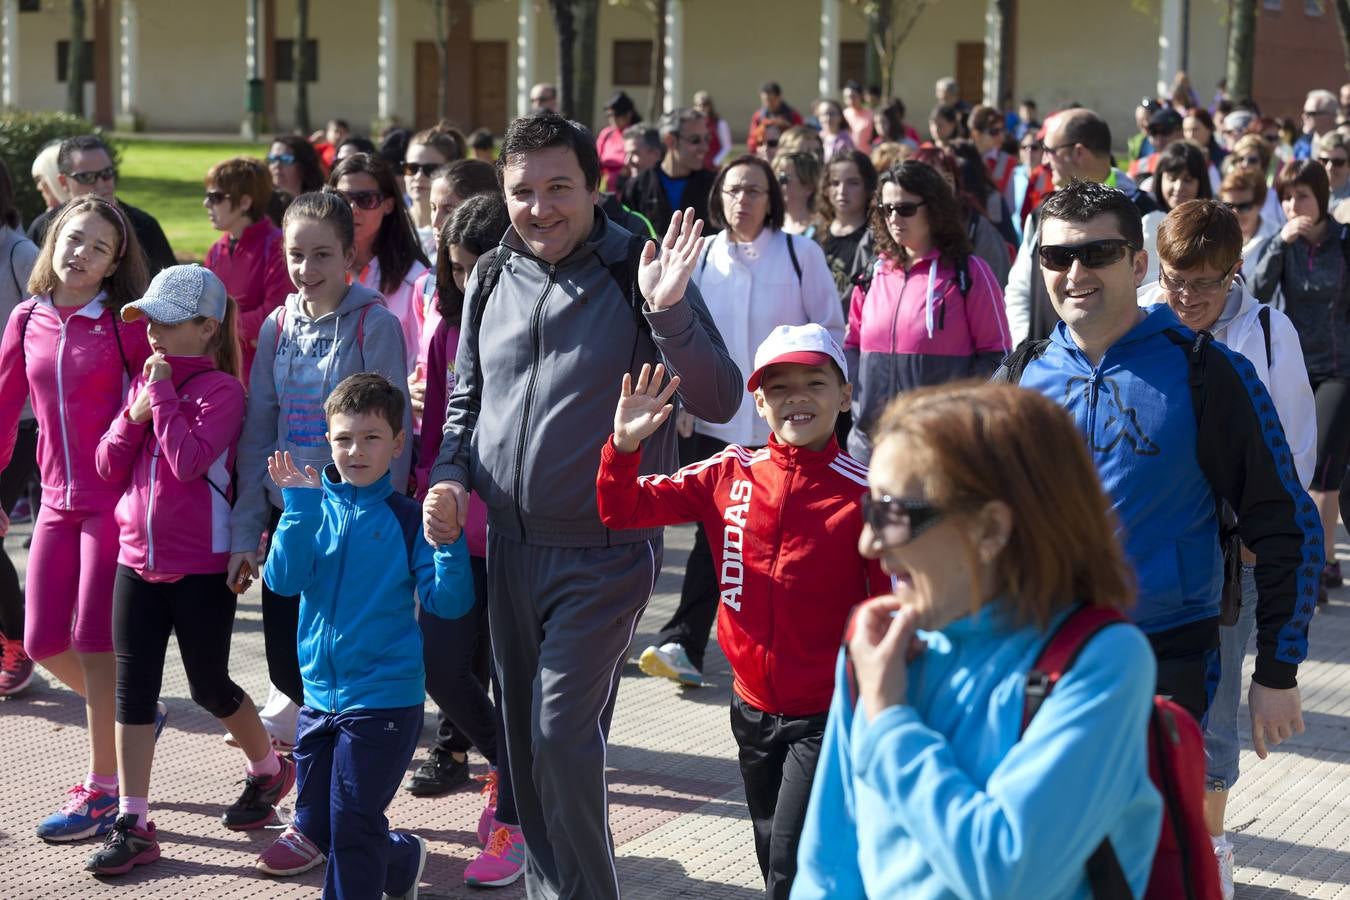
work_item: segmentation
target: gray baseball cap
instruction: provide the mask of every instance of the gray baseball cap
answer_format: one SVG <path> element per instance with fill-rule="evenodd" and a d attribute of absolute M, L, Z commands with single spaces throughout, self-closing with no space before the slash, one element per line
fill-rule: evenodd
<path fill-rule="evenodd" d="M 226 314 L 228 296 L 225 286 L 213 272 L 199 265 L 176 265 L 164 269 L 155 275 L 143 297 L 124 306 L 122 310 L 123 321 L 132 322 L 144 317 L 166 325 L 178 324 L 201 316 L 223 321 Z"/>

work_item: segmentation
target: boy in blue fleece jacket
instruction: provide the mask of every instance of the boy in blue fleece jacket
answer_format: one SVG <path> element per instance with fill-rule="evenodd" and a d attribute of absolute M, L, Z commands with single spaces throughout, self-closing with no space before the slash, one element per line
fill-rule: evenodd
<path fill-rule="evenodd" d="M 329 854 L 323 897 L 415 896 L 426 859 L 426 843 L 416 835 L 389 832 L 384 812 L 398 788 L 421 733 L 424 697 L 423 651 L 415 614 L 414 591 L 428 611 L 445 619 L 463 616 L 472 606 L 473 590 L 465 538 L 434 549 L 420 538 L 420 505 L 392 489 L 389 463 L 404 450 L 403 394 L 382 375 L 361 372 L 342 381 L 324 403 L 334 462 L 320 475 L 310 466 L 301 473 L 288 452 L 274 454 L 268 472 L 282 491 L 285 508 L 262 575 L 278 595 L 300 595 L 299 656 L 305 693 L 294 754 L 299 774 L 295 821 L 261 859 L 269 871 L 296 867 L 278 864 L 282 855 L 307 868 Z"/>

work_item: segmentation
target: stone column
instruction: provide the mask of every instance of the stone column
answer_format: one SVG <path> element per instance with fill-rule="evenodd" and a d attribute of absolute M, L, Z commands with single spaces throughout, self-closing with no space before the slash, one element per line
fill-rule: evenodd
<path fill-rule="evenodd" d="M 519 0 L 517 19 L 517 46 L 516 69 L 517 107 L 516 115 L 522 117 L 531 113 L 530 92 L 536 78 L 535 54 L 536 28 L 536 19 L 533 0 Z"/>
<path fill-rule="evenodd" d="M 818 96 L 825 97 L 837 97 L 840 90 L 839 0 L 821 0 Z"/>
<path fill-rule="evenodd" d="M 664 56 L 664 78 L 663 87 L 664 111 L 669 112 L 675 109 L 689 104 L 689 98 L 684 97 L 684 83 L 682 67 L 683 55 L 683 0 L 668 0 L 666 12 L 666 26 L 665 43 L 662 49 Z"/>
<path fill-rule="evenodd" d="M 1182 0 L 1161 0 L 1160 30 L 1158 44 L 1159 48 L 1157 94 L 1162 98 L 1170 95 L 1173 78 L 1182 66 L 1184 21 L 1183 15 L 1184 9 Z"/>
<path fill-rule="evenodd" d="M 397 86 L 397 0 L 380 0 L 379 11 L 378 55 L 378 81 L 377 116 L 381 124 L 387 124 L 396 115 L 398 99 Z"/>
<path fill-rule="evenodd" d="M 19 45 L 18 40 L 18 7 L 17 0 L 0 0 L 0 109 L 15 109 L 18 103 L 17 76 Z"/>
<path fill-rule="evenodd" d="M 119 130 L 138 130 L 141 124 L 138 113 L 139 99 L 139 41 L 139 32 L 137 0 L 120 0 L 119 27 L 119 80 L 118 107 L 115 121 Z"/>

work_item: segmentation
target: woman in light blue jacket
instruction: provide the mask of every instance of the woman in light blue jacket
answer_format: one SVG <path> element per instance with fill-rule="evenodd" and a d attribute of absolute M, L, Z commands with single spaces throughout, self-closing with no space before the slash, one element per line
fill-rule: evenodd
<path fill-rule="evenodd" d="M 1078 604 L 1125 608 L 1134 601 L 1129 569 L 1113 531 L 1109 505 L 1077 429 L 1064 411 L 1045 397 L 1008 385 L 920 388 L 894 401 L 876 429 L 860 551 L 880 557 L 896 588 L 860 608 L 839 672 L 801 845 L 792 898 L 1089 898 L 1085 863 L 1107 838 L 1133 894 L 1140 895 L 1148 881 L 1161 821 L 1161 798 L 1149 779 L 1146 735 L 1156 672 L 1148 641 L 1130 624 L 1110 624 L 1091 638 L 1022 733 L 1024 684 L 1047 638 Z"/>

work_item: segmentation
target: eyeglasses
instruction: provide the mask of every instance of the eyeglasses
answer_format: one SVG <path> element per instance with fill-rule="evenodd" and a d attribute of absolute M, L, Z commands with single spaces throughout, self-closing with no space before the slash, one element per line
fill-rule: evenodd
<path fill-rule="evenodd" d="M 420 163 L 405 162 L 403 165 L 403 174 L 407 177 L 415 177 L 419 174 L 430 177 L 435 170 L 440 167 L 440 164 L 432 163 Z"/>
<path fill-rule="evenodd" d="M 1173 294 L 1178 294 L 1188 293 L 1194 296 L 1212 295 L 1222 290 L 1229 275 L 1232 271 L 1231 267 L 1220 279 L 1207 279 L 1188 281 L 1180 279 L 1164 270 L 1160 270 L 1159 279 L 1160 286 L 1167 292 Z"/>
<path fill-rule="evenodd" d="M 722 193 L 726 196 L 739 200 L 756 200 L 767 195 L 767 191 L 756 186 L 743 186 L 722 187 Z"/>
<path fill-rule="evenodd" d="M 1238 161 L 1244 165 L 1251 167 L 1260 168 L 1262 167 L 1262 158 L 1258 155 L 1249 155 L 1238 158 Z"/>
<path fill-rule="evenodd" d="M 112 165 L 103 169 L 92 171 L 65 173 L 68 177 L 83 185 L 92 185 L 101 180 L 112 180 L 116 178 L 116 169 Z"/>
<path fill-rule="evenodd" d="M 208 205 L 213 206 L 217 205 L 225 201 L 228 196 L 225 192 L 217 191 L 207 191 L 205 194 L 205 200 Z"/>
<path fill-rule="evenodd" d="M 899 547 L 909 543 L 940 522 L 945 515 L 945 511 L 924 500 L 896 497 L 885 495 L 875 497 L 869 492 L 861 496 L 860 504 L 864 522 L 871 529 L 875 543 L 887 548 Z"/>
<path fill-rule="evenodd" d="M 1091 269 L 1100 269 L 1115 264 L 1125 257 L 1127 251 L 1138 252 L 1141 248 L 1123 239 L 1108 239 L 1088 242 L 1077 245 L 1043 245 L 1039 247 L 1038 254 L 1041 266 L 1052 271 L 1061 272 L 1067 271 L 1075 261 L 1081 262 L 1084 267 Z"/>
<path fill-rule="evenodd" d="M 367 211 L 376 209 L 384 199 L 384 194 L 378 190 L 347 192 L 339 190 L 332 191 L 351 206 Z"/>
<path fill-rule="evenodd" d="M 1347 159 L 1343 157 L 1342 158 L 1326 157 L 1319 157 L 1318 160 L 1321 164 L 1335 168 L 1339 168 L 1344 167 L 1347 163 Z"/>
<path fill-rule="evenodd" d="M 1006 130 L 1001 126 L 995 126 L 987 129 L 980 129 L 985 135 L 993 136 L 1002 135 Z"/>
<path fill-rule="evenodd" d="M 1066 149 L 1069 149 L 1076 146 L 1077 141 L 1053 147 L 1046 145 L 1043 148 L 1044 152 L 1053 154 Z"/>
<path fill-rule="evenodd" d="M 787 173 L 779 173 L 776 179 L 779 185 L 785 187 L 789 185 L 791 178 Z"/>
<path fill-rule="evenodd" d="M 916 215 L 920 207 L 926 205 L 926 200 L 916 202 L 882 203 L 878 206 L 883 218 L 888 219 L 893 217 L 910 218 Z"/>
<path fill-rule="evenodd" d="M 707 136 L 702 134 L 695 134 L 693 135 L 681 135 L 681 140 L 689 144 L 697 146 L 703 145 L 707 141 Z"/>
<path fill-rule="evenodd" d="M 288 166 L 294 164 L 296 160 L 295 154 L 290 153 L 285 153 L 281 154 L 268 154 L 265 161 L 270 164 L 278 164 Z"/>
<path fill-rule="evenodd" d="M 1044 151 L 1045 149 L 1044 145 L 1039 142 L 1034 142 L 1032 143 L 1024 144 L 1020 145 L 1020 149 L 1024 151 Z"/>
<path fill-rule="evenodd" d="M 1224 201 L 1223 205 L 1238 214 L 1244 214 L 1249 212 L 1257 207 L 1256 201 L 1250 201 L 1239 203 L 1233 203 Z"/>

